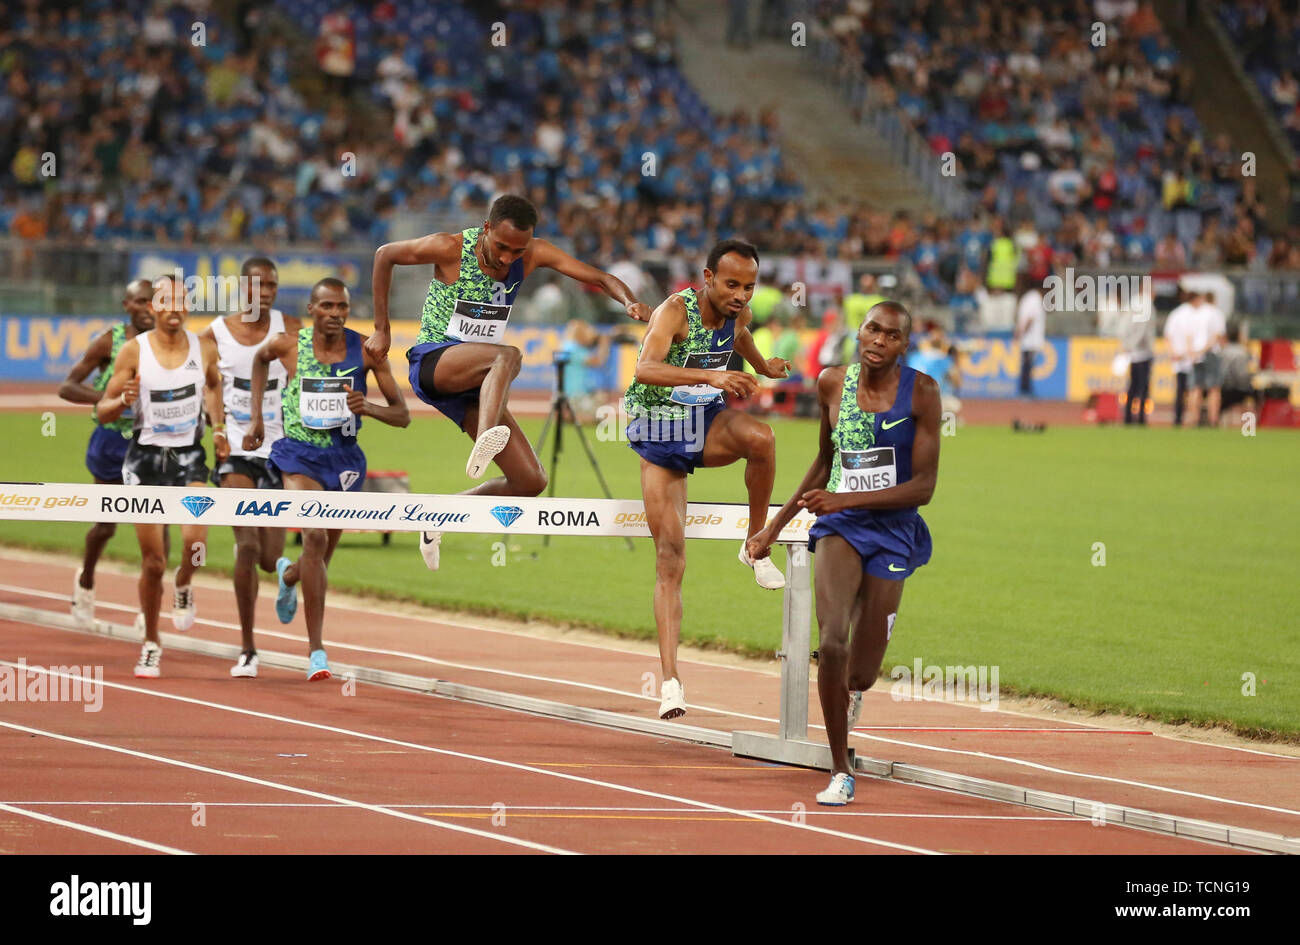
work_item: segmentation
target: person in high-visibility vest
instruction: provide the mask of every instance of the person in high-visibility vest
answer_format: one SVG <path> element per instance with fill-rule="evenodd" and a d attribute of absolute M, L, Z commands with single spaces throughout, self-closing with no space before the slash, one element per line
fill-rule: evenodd
<path fill-rule="evenodd" d="M 986 280 L 987 287 L 994 290 L 1011 291 L 1016 288 L 1016 279 L 1020 258 L 1020 253 L 1013 239 L 1006 234 L 1002 220 L 995 217 L 993 221 L 993 239 L 990 246 Z"/>

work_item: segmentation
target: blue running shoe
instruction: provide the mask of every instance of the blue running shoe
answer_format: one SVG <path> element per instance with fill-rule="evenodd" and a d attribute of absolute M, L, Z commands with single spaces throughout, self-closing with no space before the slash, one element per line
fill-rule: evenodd
<path fill-rule="evenodd" d="M 308 674 L 309 681 L 318 681 L 331 679 L 332 674 L 328 665 L 326 652 L 323 648 L 311 652 L 310 656 Z"/>
<path fill-rule="evenodd" d="M 284 578 L 284 572 L 292 562 L 288 557 L 282 557 L 277 560 L 276 567 L 279 583 L 279 588 L 275 606 L 277 615 L 282 624 L 289 624 L 297 612 L 297 599 L 296 588 L 286 584 Z"/>

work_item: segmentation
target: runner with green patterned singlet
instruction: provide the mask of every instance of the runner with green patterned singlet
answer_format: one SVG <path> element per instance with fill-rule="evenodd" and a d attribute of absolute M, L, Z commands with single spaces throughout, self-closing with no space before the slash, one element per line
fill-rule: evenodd
<path fill-rule="evenodd" d="M 127 340 L 154 328 L 155 318 L 151 303 L 154 289 L 148 279 L 136 279 L 127 285 L 121 302 L 129 318 L 97 336 L 66 376 L 59 390 L 60 397 L 73 403 L 93 405 L 91 415 L 96 423 L 87 447 L 86 463 L 95 483 L 121 484 L 122 480 L 122 465 L 132 432 L 134 417 L 130 410 L 108 424 L 99 424 L 95 407 L 108 383 L 119 351 Z M 95 566 L 105 546 L 115 533 L 115 523 L 97 523 L 88 530 L 85 541 L 82 566 L 74 581 L 72 614 L 83 626 L 93 622 Z M 98 371 L 91 384 L 85 380 Z"/>
<path fill-rule="evenodd" d="M 348 290 L 340 280 L 326 277 L 313 286 L 306 312 L 312 322 L 297 331 L 280 333 L 267 340 L 253 357 L 250 385 L 250 419 L 241 447 L 248 452 L 261 448 L 266 432 L 263 405 L 271 363 L 279 361 L 290 374 L 282 397 L 284 434 L 272 444 L 268 462 L 281 474 L 285 491 L 361 491 L 366 477 L 366 459 L 356 439 L 363 416 L 397 427 L 408 427 L 411 416 L 385 357 L 376 357 L 364 348 L 365 336 L 345 327 L 351 306 Z M 297 610 L 297 584 L 301 583 L 309 646 L 308 680 L 317 681 L 332 678 L 322 640 L 328 566 L 343 530 L 336 528 L 303 528 L 302 553 L 296 562 L 282 556 L 276 565 L 279 581 L 276 609 L 280 622 L 289 624 Z M 366 398 L 367 376 L 371 375 L 386 400 L 385 406 Z"/>
<path fill-rule="evenodd" d="M 639 353 L 634 381 L 624 396 L 629 446 L 640 456 L 642 490 L 647 522 L 657 548 L 654 606 L 662 668 L 660 718 L 673 719 L 685 714 L 686 706 L 676 660 L 682 616 L 681 588 L 684 571 L 684 535 L 688 477 L 696 468 L 724 466 L 743 459 L 750 514 L 749 536 L 756 534 L 766 520 L 775 470 L 774 438 L 770 427 L 744 412 L 727 407 L 722 392 L 744 399 L 757 390 L 757 380 L 745 372 L 726 369 L 733 352 L 739 353 L 763 377 L 784 378 L 791 365 L 780 358 L 763 359 L 748 329 L 752 317 L 748 305 L 758 277 L 759 262 L 756 248 L 742 240 L 730 239 L 718 242 L 708 254 L 702 290 L 689 289 L 673 295 L 655 310 Z M 767 556 L 751 559 L 742 544 L 739 559 L 753 570 L 758 585 L 770 589 L 784 587 L 784 577 Z"/>
<path fill-rule="evenodd" d="M 932 377 L 899 364 L 910 340 L 911 316 L 902 304 L 887 300 L 870 308 L 858 333 L 861 360 L 851 365 L 825 368 L 817 382 L 821 421 L 819 453 L 792 497 L 767 526 L 747 543 L 751 555 L 765 554 L 778 535 L 802 507 L 818 517 L 809 531 L 809 550 L 817 555 L 815 582 L 819 636 L 818 687 L 834 768 L 830 786 L 816 796 L 819 804 L 839 807 L 854 800 L 854 779 L 846 741 L 861 712 L 863 692 L 875 682 L 898 612 L 905 579 L 931 558 L 931 535 L 917 508 L 929 502 L 937 480 L 941 403 L 939 386 Z"/>
<path fill-rule="evenodd" d="M 539 214 L 531 202 L 521 196 L 505 195 L 494 201 L 483 224 L 457 233 L 438 233 L 383 245 L 376 251 L 372 278 L 375 331 L 365 345 L 374 357 L 387 358 L 391 340 L 387 299 L 394 265 L 431 265 L 433 269 L 417 343 L 407 352 L 409 381 L 416 396 L 455 422 L 475 442 L 465 469 L 471 479 L 481 479 L 494 461 L 502 474 L 465 491 L 464 495 L 537 496 L 547 487 L 547 473 L 508 408 L 509 389 L 523 362 L 520 348 L 510 345 L 508 323 L 521 283 L 537 269 L 548 268 L 602 292 L 624 305 L 629 318 L 647 321 L 651 311 L 616 277 L 579 261 L 543 239 L 533 237 Z M 439 532 L 421 534 L 420 552 L 431 571 L 439 568 Z"/>

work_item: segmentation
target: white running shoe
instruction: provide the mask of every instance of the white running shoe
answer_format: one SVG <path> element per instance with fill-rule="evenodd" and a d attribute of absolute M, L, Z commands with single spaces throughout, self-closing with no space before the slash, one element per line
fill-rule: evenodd
<path fill-rule="evenodd" d="M 847 716 L 848 730 L 851 732 L 858 723 L 862 711 L 863 701 L 863 692 L 858 690 L 850 690 Z"/>
<path fill-rule="evenodd" d="M 743 543 L 738 557 L 741 563 L 754 570 L 756 581 L 760 587 L 767 589 L 780 589 L 785 587 L 786 581 L 781 572 L 772 561 L 770 556 L 758 559 L 751 559 Z"/>
<path fill-rule="evenodd" d="M 195 622 L 196 610 L 194 599 L 194 594 L 192 586 L 176 587 L 174 591 L 174 608 L 172 616 L 173 623 L 175 630 L 183 632 L 189 630 Z"/>
<path fill-rule="evenodd" d="M 834 774 L 827 789 L 816 795 L 817 804 L 825 806 L 844 806 L 852 802 L 855 796 L 855 778 L 851 775 L 842 772 Z"/>
<path fill-rule="evenodd" d="M 162 649 L 158 644 L 146 640 L 142 647 L 141 653 L 134 670 L 134 676 L 138 678 L 160 678 L 160 664 Z"/>
<path fill-rule="evenodd" d="M 240 654 L 237 662 L 230 670 L 230 675 L 235 678 L 256 678 L 258 673 L 258 654 L 245 651 Z"/>
<path fill-rule="evenodd" d="M 494 457 L 506 447 L 510 436 L 510 427 L 503 425 L 498 425 L 487 430 L 477 437 L 466 467 L 466 475 L 473 479 L 481 479 Z"/>
<path fill-rule="evenodd" d="M 442 532 L 421 532 L 419 538 L 419 550 L 428 569 L 432 571 L 438 570 L 440 565 L 440 544 L 442 536 Z"/>
<path fill-rule="evenodd" d="M 684 699 L 684 689 L 679 680 L 673 678 L 665 681 L 661 687 L 661 702 L 659 713 L 660 719 L 674 719 L 683 716 L 686 712 L 686 705 Z"/>
<path fill-rule="evenodd" d="M 94 622 L 94 606 L 95 594 L 94 589 L 86 589 L 79 584 L 84 570 L 79 568 L 75 574 L 71 610 L 72 615 L 79 625 L 83 627 L 91 627 Z"/>

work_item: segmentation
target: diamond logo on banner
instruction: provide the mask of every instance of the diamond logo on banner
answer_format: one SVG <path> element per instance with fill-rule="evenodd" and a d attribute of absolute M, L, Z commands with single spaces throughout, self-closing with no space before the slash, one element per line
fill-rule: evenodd
<path fill-rule="evenodd" d="M 523 509 L 516 506 L 498 506 L 491 509 L 491 513 L 503 527 L 508 528 L 523 515 Z"/>
<path fill-rule="evenodd" d="M 197 518 L 203 514 L 214 504 L 214 500 L 209 497 L 197 495 L 182 497 L 181 504 Z"/>

